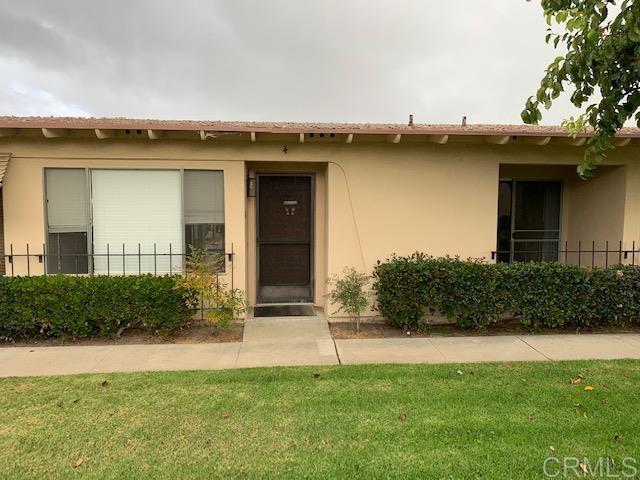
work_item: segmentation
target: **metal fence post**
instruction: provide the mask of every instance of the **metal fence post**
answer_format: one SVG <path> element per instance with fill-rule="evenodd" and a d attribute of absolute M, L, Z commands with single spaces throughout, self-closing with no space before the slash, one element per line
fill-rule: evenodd
<path fill-rule="evenodd" d="M 26 246 L 27 264 L 27 276 L 30 276 L 30 254 L 29 243 L 27 243 Z"/>

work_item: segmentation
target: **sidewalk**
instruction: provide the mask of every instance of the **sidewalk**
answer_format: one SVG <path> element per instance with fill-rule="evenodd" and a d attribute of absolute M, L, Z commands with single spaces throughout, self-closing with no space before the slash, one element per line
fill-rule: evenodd
<path fill-rule="evenodd" d="M 538 361 L 596 359 L 640 358 L 640 334 L 584 334 L 453 337 L 370 339 L 356 340 L 332 340 L 325 317 L 319 316 L 251 319 L 246 322 L 243 343 L 87 346 L 33 347 L 0 347 L 0 377 L 115 372 L 220 369 L 267 366 L 356 364 L 371 363 L 445 363 L 499 361 Z"/>

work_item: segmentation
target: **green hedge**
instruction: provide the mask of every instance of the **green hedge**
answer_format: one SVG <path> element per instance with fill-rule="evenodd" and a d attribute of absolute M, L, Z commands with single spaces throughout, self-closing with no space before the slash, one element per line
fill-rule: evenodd
<path fill-rule="evenodd" d="M 18 277 L 0 277 L 0 339 L 9 340 L 24 338 L 46 338 L 57 337 L 80 338 L 102 335 L 114 335 L 122 327 L 135 324 L 149 331 L 165 333 L 183 324 L 192 314 L 185 299 L 187 292 L 176 287 L 175 278 L 146 276 L 116 277 L 94 276 L 80 277 L 57 275 L 52 276 Z"/>
<path fill-rule="evenodd" d="M 392 324 L 399 327 L 416 328 L 424 314 L 438 313 L 455 320 L 463 327 L 483 328 L 491 322 L 508 317 L 518 318 L 524 325 L 552 327 L 568 326 L 573 328 L 639 323 L 640 315 L 640 267 L 628 266 L 589 269 L 557 263 L 533 263 L 489 264 L 479 260 L 462 260 L 448 257 L 436 258 L 417 253 L 407 257 L 394 257 L 384 262 L 378 262 L 374 272 L 374 290 L 377 294 L 378 310 Z"/>

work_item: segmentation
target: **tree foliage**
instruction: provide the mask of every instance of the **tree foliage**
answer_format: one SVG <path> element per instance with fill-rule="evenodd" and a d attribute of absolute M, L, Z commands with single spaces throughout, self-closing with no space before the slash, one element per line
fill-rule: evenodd
<path fill-rule="evenodd" d="M 611 141 L 616 132 L 621 129 L 627 120 L 632 119 L 640 126 L 640 0 L 541 0 L 549 29 L 545 38 L 546 42 L 567 52 L 555 58 L 548 67 L 535 96 L 528 99 L 521 115 L 524 123 L 537 124 L 542 118 L 541 107 L 548 109 L 566 88 L 572 89 L 570 101 L 583 111 L 581 115 L 563 122 L 570 134 L 575 135 L 591 126 L 594 135 L 589 139 L 582 164 L 578 168 L 578 173 L 583 177 L 588 177 L 613 146 Z M 554 23 L 560 28 L 560 33 L 553 30 Z"/>

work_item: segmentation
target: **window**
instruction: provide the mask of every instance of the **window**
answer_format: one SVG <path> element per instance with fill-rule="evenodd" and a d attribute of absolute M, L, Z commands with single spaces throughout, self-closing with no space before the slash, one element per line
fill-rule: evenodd
<path fill-rule="evenodd" d="M 497 260 L 501 262 L 522 261 L 557 261 L 559 252 L 560 226 L 561 182 L 555 181 L 543 181 L 501 180 L 499 186 L 498 217 Z"/>
<path fill-rule="evenodd" d="M 207 254 L 224 253 L 224 200 L 223 171 L 186 170 L 183 175 L 179 170 L 125 170 L 45 169 L 47 228 L 47 273 L 87 273 L 91 271 L 99 274 L 180 273 L 189 244 Z"/>
<path fill-rule="evenodd" d="M 216 255 L 223 255 L 225 251 L 224 239 L 225 235 L 224 226 L 224 190 L 223 173 L 219 171 L 186 170 L 184 174 L 184 202 L 185 242 L 188 254 L 193 249 L 197 249 L 210 258 Z"/>
<path fill-rule="evenodd" d="M 95 255 L 95 274 L 117 273 L 133 274 L 140 273 L 176 273 L 181 271 L 183 248 L 180 171 L 172 170 L 93 170 L 91 174 L 92 190 L 93 236 L 93 247 Z M 109 265 L 107 261 L 107 250 L 109 254 Z M 111 257 L 115 253 L 115 257 L 113 263 Z"/>
<path fill-rule="evenodd" d="M 88 203 L 86 174 L 84 169 L 46 169 L 45 174 L 46 206 L 48 227 L 47 238 L 47 273 L 88 273 L 87 245 L 88 223 Z"/>

